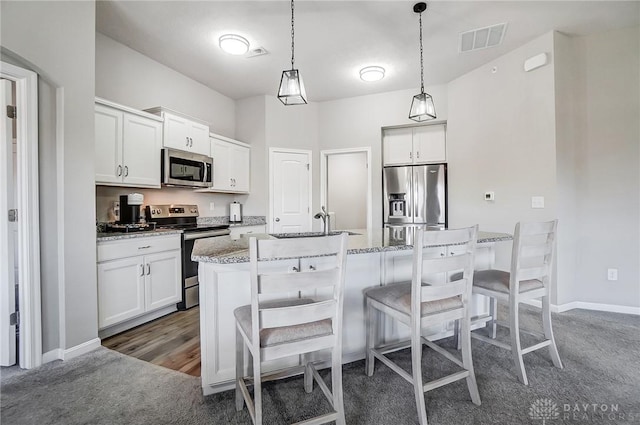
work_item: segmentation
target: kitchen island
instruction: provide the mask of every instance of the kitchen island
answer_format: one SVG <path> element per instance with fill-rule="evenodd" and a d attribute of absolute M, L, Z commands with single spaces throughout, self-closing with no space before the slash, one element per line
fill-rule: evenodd
<path fill-rule="evenodd" d="M 235 329 L 234 308 L 251 303 L 248 247 L 249 237 L 268 239 L 292 236 L 286 235 L 253 234 L 235 238 L 228 236 L 196 240 L 191 258 L 199 263 L 201 361 L 201 382 L 205 395 L 233 388 L 235 375 Z M 405 238 L 399 239 L 388 229 L 375 229 L 370 231 L 358 229 L 349 231 L 344 299 L 343 364 L 365 358 L 365 306 L 363 292 L 366 288 L 411 279 L 412 244 Z M 512 239 L 511 234 L 479 232 L 475 263 L 478 270 L 490 268 L 494 263 L 495 243 Z M 323 267 L 322 258 L 275 260 L 269 266 L 275 269 L 297 267 L 301 270 Z M 386 341 L 394 341 L 408 337 L 408 330 L 390 321 L 385 325 L 383 334 Z M 472 315 L 481 315 L 488 312 L 488 303 L 484 297 L 474 296 L 472 303 Z M 437 339 L 452 335 L 453 328 L 450 324 L 429 330 L 430 339 Z M 456 246 L 435 246 L 427 249 L 435 257 L 456 254 Z M 298 357 L 274 363 L 268 369 L 274 370 L 298 362 Z M 291 297 L 310 296 L 315 294 L 298 294 Z"/>

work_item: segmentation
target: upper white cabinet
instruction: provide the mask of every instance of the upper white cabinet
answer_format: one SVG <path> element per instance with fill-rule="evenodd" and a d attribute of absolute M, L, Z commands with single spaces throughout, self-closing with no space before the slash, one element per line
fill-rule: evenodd
<path fill-rule="evenodd" d="M 383 165 L 400 165 L 442 162 L 446 161 L 446 124 L 433 124 L 431 125 L 388 129 L 384 130 L 383 139 Z"/>
<path fill-rule="evenodd" d="M 162 121 L 157 117 L 97 98 L 95 106 L 95 184 L 160 188 L 160 164 L 159 159 L 162 140 Z"/>
<path fill-rule="evenodd" d="M 210 156 L 209 129 L 208 125 L 203 122 L 160 107 L 148 109 L 146 111 L 161 116 L 164 122 L 163 129 L 163 146 L 167 147 L 200 154 Z"/>
<path fill-rule="evenodd" d="M 239 142 L 219 135 L 211 134 L 210 140 L 211 144 L 211 155 L 213 158 L 213 183 L 210 191 L 238 193 L 248 193 L 250 189 L 250 146 L 244 143 Z"/>

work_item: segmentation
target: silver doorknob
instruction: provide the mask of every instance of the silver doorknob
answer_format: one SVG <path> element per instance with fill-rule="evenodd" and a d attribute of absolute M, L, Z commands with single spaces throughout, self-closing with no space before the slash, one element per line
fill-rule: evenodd
<path fill-rule="evenodd" d="M 279 218 L 275 218 L 275 221 L 278 222 L 281 220 Z"/>

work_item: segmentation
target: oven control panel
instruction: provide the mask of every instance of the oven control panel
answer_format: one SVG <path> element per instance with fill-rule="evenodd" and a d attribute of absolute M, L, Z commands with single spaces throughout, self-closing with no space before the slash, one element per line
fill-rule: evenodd
<path fill-rule="evenodd" d="M 148 205 L 147 208 L 148 213 L 151 218 L 159 218 L 182 217 L 199 217 L 197 205 L 184 205 L 172 204 L 170 205 Z"/>

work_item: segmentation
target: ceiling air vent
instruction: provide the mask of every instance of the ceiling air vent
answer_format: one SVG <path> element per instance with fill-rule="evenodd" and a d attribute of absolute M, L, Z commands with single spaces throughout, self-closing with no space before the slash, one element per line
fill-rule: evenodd
<path fill-rule="evenodd" d="M 465 52 L 493 47 L 502 43 L 506 29 L 506 23 L 502 23 L 491 26 L 468 31 L 460 34 L 459 52 Z"/>
<path fill-rule="evenodd" d="M 265 55 L 269 53 L 265 48 L 261 47 L 256 47 L 258 48 L 251 49 L 246 55 L 247 58 L 250 58 Z"/>

